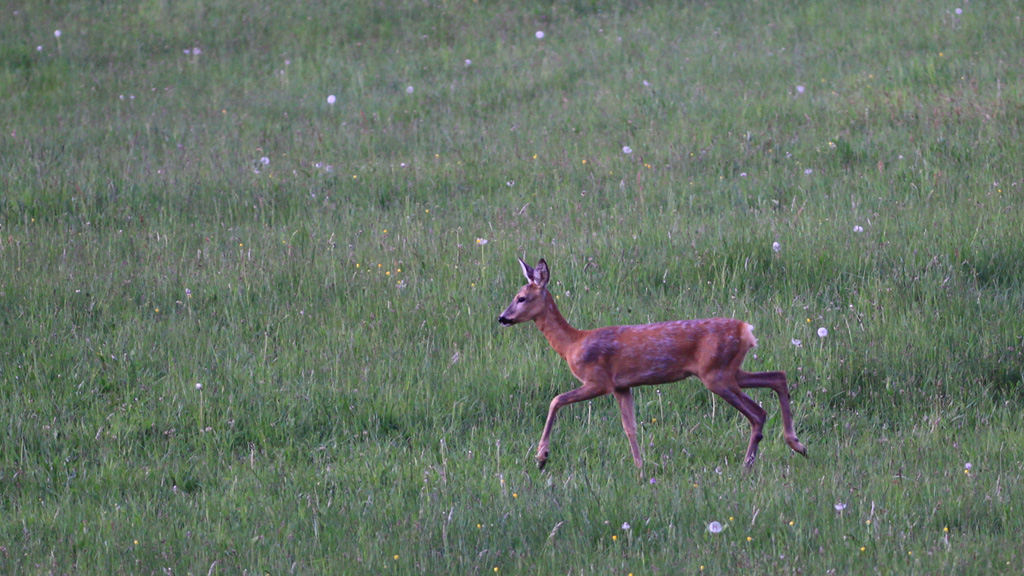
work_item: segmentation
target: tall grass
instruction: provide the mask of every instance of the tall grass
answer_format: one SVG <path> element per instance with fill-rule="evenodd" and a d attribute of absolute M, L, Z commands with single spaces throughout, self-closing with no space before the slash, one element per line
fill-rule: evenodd
<path fill-rule="evenodd" d="M 1024 270 L 1021 20 L 1013 2 L 936 3 L 618 2 L 187 2 L 8 4 L 0 21 L 0 377 L 0 573 L 600 573 L 1018 573 L 1021 497 Z M 515 257 L 552 264 L 552 289 L 569 321 L 580 327 L 721 315 L 752 322 L 761 343 L 745 366 L 789 373 L 799 434 L 812 457 L 797 460 L 781 440 L 772 397 L 760 397 L 772 418 L 758 465 L 747 473 L 740 464 L 747 422 L 694 381 L 636 393 L 646 469 L 637 477 L 611 401 L 601 398 L 563 411 L 546 471 L 538 473 L 532 459 L 549 399 L 577 383 L 532 326 L 501 330 L 495 319 L 522 281 Z"/>

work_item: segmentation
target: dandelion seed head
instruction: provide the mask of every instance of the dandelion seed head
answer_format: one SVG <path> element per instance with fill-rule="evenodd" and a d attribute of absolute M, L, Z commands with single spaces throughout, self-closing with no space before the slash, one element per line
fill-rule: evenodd
<path fill-rule="evenodd" d="M 792 339 L 790 343 L 796 347 L 802 347 L 802 341 L 798 339 Z"/>
<path fill-rule="evenodd" d="M 777 242 L 773 242 L 772 246 L 772 250 L 777 253 L 778 252 L 780 252 L 781 248 L 781 247 L 780 243 L 776 241 Z"/>
<path fill-rule="evenodd" d="M 825 327 L 821 327 L 817 330 L 817 334 L 820 338 L 824 338 L 828 336 L 828 331 Z"/>
<path fill-rule="evenodd" d="M 406 89 L 407 94 L 413 94 L 414 92 L 414 87 L 412 86 L 408 86 Z"/>
<path fill-rule="evenodd" d="M 955 14 L 959 16 L 963 12 L 961 8 L 956 8 L 954 11 Z"/>
<path fill-rule="evenodd" d="M 864 229 L 863 228 L 863 227 L 859 225 L 855 225 L 853 229 L 854 233 L 862 233 Z"/>
<path fill-rule="evenodd" d="M 332 94 L 327 96 L 327 102 L 330 106 L 331 105 L 335 104 L 336 100 L 336 96 Z"/>
<path fill-rule="evenodd" d="M 60 38 L 62 34 L 62 31 L 58 29 L 54 31 L 54 35 L 56 38 Z"/>
<path fill-rule="evenodd" d="M 545 33 L 542 31 L 538 30 L 535 34 L 535 37 L 538 39 L 542 39 L 545 37 Z"/>
<path fill-rule="evenodd" d="M 723 529 L 722 524 L 717 521 L 711 521 L 707 527 L 708 531 L 714 534 L 720 533 Z"/>
<path fill-rule="evenodd" d="M 624 530 L 630 530 L 631 527 L 629 523 L 628 522 L 624 522 L 621 527 L 623 531 Z"/>
<path fill-rule="evenodd" d="M 196 390 L 200 390 L 201 391 L 203 387 L 202 383 L 196 383 L 195 386 Z"/>
<path fill-rule="evenodd" d="M 813 173 L 813 169 L 812 169 L 809 168 L 804 170 L 804 174 L 806 175 L 810 175 Z"/>
<path fill-rule="evenodd" d="M 467 68 L 468 67 L 472 65 L 472 60 L 468 59 L 467 58 L 464 62 L 464 64 Z"/>
<path fill-rule="evenodd" d="M 847 506 L 847 504 L 840 502 L 839 502 L 834 505 L 834 509 L 837 511 L 844 511 Z"/>
<path fill-rule="evenodd" d="M 264 156 L 265 157 L 261 157 L 259 161 L 261 165 L 265 166 L 269 165 L 270 161 L 269 158 Z"/>
<path fill-rule="evenodd" d="M 803 94 L 805 90 L 805 86 L 801 85 L 798 85 L 796 86 L 796 90 L 799 94 Z"/>
<path fill-rule="evenodd" d="M 623 146 L 622 151 L 625 154 L 630 154 L 634 151 L 628 146 Z"/>

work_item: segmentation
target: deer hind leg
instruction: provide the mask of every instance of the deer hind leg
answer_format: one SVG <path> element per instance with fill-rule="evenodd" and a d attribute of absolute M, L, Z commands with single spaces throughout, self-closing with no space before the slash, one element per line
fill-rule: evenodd
<path fill-rule="evenodd" d="M 638 469 L 642 469 L 643 463 L 637 439 L 636 421 L 635 414 L 635 406 L 633 396 L 630 389 L 627 388 L 623 389 L 616 389 L 613 393 L 619 405 L 623 428 L 628 438 L 634 463 Z"/>
<path fill-rule="evenodd" d="M 607 394 L 608 390 L 602 386 L 591 384 L 584 384 L 583 386 L 557 396 L 551 401 L 541 440 L 539 444 L 536 459 L 539 469 L 543 470 L 548 460 L 550 439 L 558 410 L 567 405 L 587 400 Z"/>
<path fill-rule="evenodd" d="M 790 404 L 790 397 L 785 372 L 765 372 L 753 373 L 738 371 L 737 380 L 741 388 L 770 388 L 775 391 L 779 399 L 783 423 L 785 440 L 792 450 L 807 457 L 807 448 L 800 443 L 795 432 Z"/>
<path fill-rule="evenodd" d="M 742 413 L 750 421 L 751 431 L 748 447 L 744 461 L 744 465 L 748 467 L 752 466 L 756 460 L 759 443 L 763 437 L 763 429 L 767 416 L 767 412 L 752 399 L 742 392 L 736 378 L 720 374 L 719 375 L 702 380 L 708 389 L 722 398 Z"/>

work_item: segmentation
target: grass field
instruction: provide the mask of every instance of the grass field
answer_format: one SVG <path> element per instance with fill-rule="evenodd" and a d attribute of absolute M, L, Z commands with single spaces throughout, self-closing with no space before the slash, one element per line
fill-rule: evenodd
<path fill-rule="evenodd" d="M 1024 514 L 1024 20 L 1012 0 L 853 2 L 493 1 L 493 0 L 4 2 L 0 23 L 0 481 L 0 574 L 1020 574 Z M 713 316 L 737 317 L 753 324 L 760 342 L 744 367 L 788 373 L 798 433 L 811 458 L 799 458 L 783 443 L 775 395 L 755 393 L 771 416 L 758 463 L 747 472 L 741 464 L 749 428 L 742 416 L 694 380 L 636 391 L 645 469 L 636 473 L 612 398 L 600 398 L 562 411 L 544 472 L 532 461 L 549 400 L 578 384 L 533 325 L 502 329 L 495 320 L 524 281 L 515 257 L 547 260 L 561 312 L 578 328 Z"/>

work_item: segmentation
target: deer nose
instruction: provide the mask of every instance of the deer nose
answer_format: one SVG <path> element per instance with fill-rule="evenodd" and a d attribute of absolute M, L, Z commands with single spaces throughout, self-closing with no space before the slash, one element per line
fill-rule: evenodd
<path fill-rule="evenodd" d="M 500 316 L 498 320 L 500 324 L 505 325 L 507 326 L 512 324 L 513 322 L 509 319 L 503 316 Z"/>

